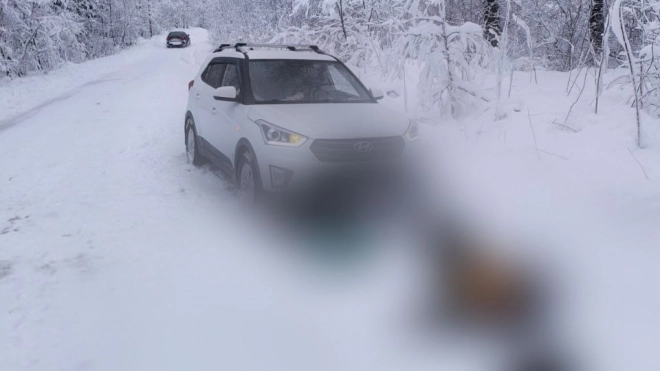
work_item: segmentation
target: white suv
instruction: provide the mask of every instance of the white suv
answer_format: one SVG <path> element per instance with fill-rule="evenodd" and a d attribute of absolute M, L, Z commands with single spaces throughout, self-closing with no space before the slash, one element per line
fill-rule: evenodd
<path fill-rule="evenodd" d="M 418 126 L 376 102 L 384 95 L 366 88 L 342 62 L 312 46 L 293 45 L 223 44 L 205 60 L 197 76 L 189 84 L 189 95 L 185 123 L 186 154 L 189 161 L 197 166 L 208 159 L 220 165 L 236 176 L 236 184 L 242 196 L 252 200 L 263 191 L 275 192 L 301 184 L 309 175 L 323 170 L 357 164 L 361 165 L 396 161 L 404 157 L 408 143 L 418 139 Z"/>

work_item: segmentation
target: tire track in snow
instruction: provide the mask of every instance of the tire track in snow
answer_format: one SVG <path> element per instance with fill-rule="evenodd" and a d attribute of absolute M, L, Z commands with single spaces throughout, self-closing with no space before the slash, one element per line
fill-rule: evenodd
<path fill-rule="evenodd" d="M 75 89 L 51 99 L 29 110 L 4 120 L 0 120 L 0 132 L 4 131 L 21 123 L 32 117 L 44 109 L 57 103 L 62 102 L 80 93 L 89 87 L 113 81 L 118 81 L 122 79 L 118 78 L 110 78 L 106 77 L 114 74 L 110 74 L 99 79 L 86 83 Z"/>

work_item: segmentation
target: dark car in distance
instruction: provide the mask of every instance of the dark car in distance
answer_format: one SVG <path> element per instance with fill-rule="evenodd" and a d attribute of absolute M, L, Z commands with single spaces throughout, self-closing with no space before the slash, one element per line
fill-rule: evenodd
<path fill-rule="evenodd" d="M 167 36 L 166 40 L 167 48 L 176 47 L 185 47 L 190 45 L 190 36 L 186 33 L 182 31 L 171 31 Z"/>

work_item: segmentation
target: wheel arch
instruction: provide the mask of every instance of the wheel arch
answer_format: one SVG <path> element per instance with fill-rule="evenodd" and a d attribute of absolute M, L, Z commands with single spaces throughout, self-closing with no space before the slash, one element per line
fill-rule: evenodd
<path fill-rule="evenodd" d="M 259 165 L 257 160 L 256 162 L 256 154 L 254 149 L 250 142 L 247 138 L 243 137 L 237 142 L 233 158 L 234 174 L 237 178 L 240 170 L 238 164 L 241 155 L 247 151 L 250 151 L 255 158 L 255 164 L 257 173 L 259 173 Z M 258 175 L 260 179 L 260 174 L 258 174 Z"/>
<path fill-rule="evenodd" d="M 232 160 L 234 164 L 234 168 L 235 166 L 236 168 L 239 157 L 247 150 L 248 150 L 253 153 L 253 156 L 255 154 L 254 149 L 248 139 L 244 137 L 242 137 L 237 143 L 235 150 L 235 152 Z"/>
<path fill-rule="evenodd" d="M 241 171 L 240 166 L 240 156 L 244 154 L 247 150 L 251 153 L 253 157 L 252 162 L 254 167 L 255 177 L 255 181 L 258 187 L 262 190 L 263 186 L 261 172 L 259 163 L 254 148 L 246 137 L 242 137 L 237 143 L 235 150 L 233 161 L 234 163 L 234 179 L 238 185 L 239 172 Z"/>

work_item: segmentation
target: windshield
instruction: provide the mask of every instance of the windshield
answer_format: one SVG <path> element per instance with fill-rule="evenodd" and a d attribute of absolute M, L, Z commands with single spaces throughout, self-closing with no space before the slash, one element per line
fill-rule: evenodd
<path fill-rule="evenodd" d="M 361 102 L 373 102 L 372 98 L 363 86 L 345 66 L 339 62 L 307 60 L 253 60 L 249 64 L 252 92 L 257 103 L 338 103 Z"/>

